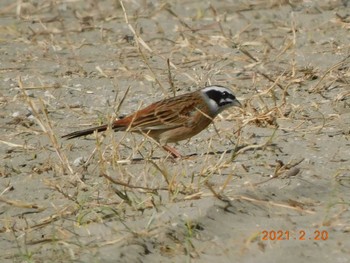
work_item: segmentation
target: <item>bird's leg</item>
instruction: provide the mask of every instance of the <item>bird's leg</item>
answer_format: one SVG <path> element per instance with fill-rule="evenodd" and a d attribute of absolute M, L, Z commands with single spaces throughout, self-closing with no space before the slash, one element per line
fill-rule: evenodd
<path fill-rule="evenodd" d="M 168 145 L 163 145 L 163 147 L 162 145 L 163 149 L 170 153 L 173 156 L 171 157 L 177 158 L 181 158 L 182 156 L 176 149 Z"/>

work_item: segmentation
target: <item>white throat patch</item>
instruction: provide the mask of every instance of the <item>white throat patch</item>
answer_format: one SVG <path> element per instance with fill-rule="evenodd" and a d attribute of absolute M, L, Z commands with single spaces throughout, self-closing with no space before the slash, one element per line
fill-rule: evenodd
<path fill-rule="evenodd" d="M 207 97 L 206 95 L 202 94 L 208 105 L 210 110 L 213 114 L 215 114 L 219 113 L 219 107 L 216 102 L 216 101 Z"/>

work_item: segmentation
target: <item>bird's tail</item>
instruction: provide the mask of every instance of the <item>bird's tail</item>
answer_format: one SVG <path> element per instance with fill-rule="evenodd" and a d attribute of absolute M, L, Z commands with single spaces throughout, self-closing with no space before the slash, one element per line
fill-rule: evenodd
<path fill-rule="evenodd" d="M 62 138 L 71 139 L 78 137 L 87 135 L 92 134 L 96 131 L 99 132 L 101 132 L 107 130 L 108 126 L 109 125 L 103 125 L 95 127 L 94 127 L 83 130 L 73 132 L 62 136 Z"/>

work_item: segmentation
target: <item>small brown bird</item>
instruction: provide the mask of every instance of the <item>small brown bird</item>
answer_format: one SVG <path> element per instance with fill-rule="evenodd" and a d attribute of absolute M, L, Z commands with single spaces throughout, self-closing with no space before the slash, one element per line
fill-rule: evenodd
<path fill-rule="evenodd" d="M 205 87 L 196 91 L 155 102 L 147 107 L 129 115 L 124 118 L 115 120 L 110 126 L 115 131 L 127 131 L 145 134 L 157 141 L 166 151 L 170 152 L 173 157 L 178 158 L 182 155 L 167 144 L 176 142 L 190 138 L 197 134 L 206 128 L 220 112 L 232 106 L 241 107 L 240 103 L 230 89 L 216 85 Z M 109 125 L 98 126 L 64 135 L 62 138 L 70 139 L 98 132 L 105 131 Z"/>

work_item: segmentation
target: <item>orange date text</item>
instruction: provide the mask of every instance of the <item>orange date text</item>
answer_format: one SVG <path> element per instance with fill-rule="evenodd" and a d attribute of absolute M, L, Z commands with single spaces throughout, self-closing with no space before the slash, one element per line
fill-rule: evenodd
<path fill-rule="evenodd" d="M 316 230 L 309 232 L 305 230 L 291 231 L 285 230 L 263 230 L 261 233 L 261 240 L 266 241 L 275 241 L 292 240 L 296 240 L 303 241 L 307 240 L 320 241 L 324 241 L 328 239 L 328 232 L 324 230 Z"/>

